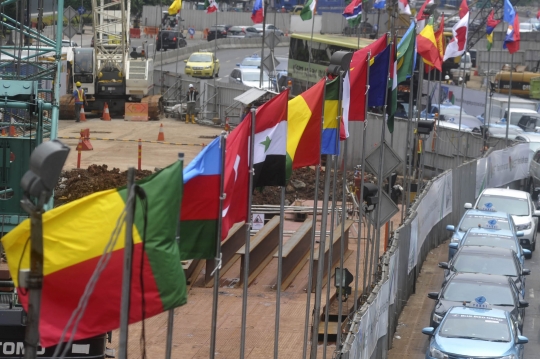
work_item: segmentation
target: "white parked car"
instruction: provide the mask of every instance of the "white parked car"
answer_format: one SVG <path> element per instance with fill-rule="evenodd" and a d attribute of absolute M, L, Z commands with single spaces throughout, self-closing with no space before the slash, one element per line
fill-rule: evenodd
<path fill-rule="evenodd" d="M 489 188 L 482 191 L 473 208 L 484 210 L 503 211 L 511 215 L 514 221 L 516 230 L 524 232 L 524 236 L 520 237 L 520 242 L 523 247 L 535 251 L 537 229 L 538 227 L 538 218 L 540 215 L 540 211 L 536 209 L 532 201 L 531 195 L 527 192 L 516 190 L 501 188 Z M 471 203 L 466 203 L 464 208 L 472 208 Z"/>
<path fill-rule="evenodd" d="M 535 31 L 535 28 L 533 24 L 529 23 L 520 23 L 519 25 L 519 29 L 520 33 L 531 32 Z"/>
<path fill-rule="evenodd" d="M 235 68 L 231 73 L 229 79 L 229 83 L 235 83 L 242 84 L 246 86 L 260 88 L 260 69 L 248 68 Z M 267 73 L 263 71 L 262 89 L 268 90 L 272 90 L 273 86 L 271 81 Z"/>

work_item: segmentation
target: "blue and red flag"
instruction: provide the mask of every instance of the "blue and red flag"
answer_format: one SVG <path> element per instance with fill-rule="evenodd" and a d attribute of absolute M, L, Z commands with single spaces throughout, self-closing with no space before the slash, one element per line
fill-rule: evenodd
<path fill-rule="evenodd" d="M 251 18 L 254 23 L 262 23 L 264 18 L 264 4 L 263 0 L 256 0 L 253 7 L 252 14 Z"/>
<path fill-rule="evenodd" d="M 519 18 L 518 15 L 509 0 L 505 0 L 504 2 L 503 21 L 508 23 L 508 27 L 503 45 L 503 48 L 507 49 L 512 54 L 518 51 L 520 46 Z"/>
<path fill-rule="evenodd" d="M 494 19 L 494 10 L 491 10 L 486 22 L 486 34 L 490 35 L 501 21 L 502 20 L 498 20 Z"/>
<path fill-rule="evenodd" d="M 180 214 L 180 254 L 182 260 L 193 259 L 211 259 L 215 257 L 218 225 L 220 196 L 220 189 L 222 170 L 220 140 L 219 136 L 202 150 L 183 171 L 184 189 Z"/>

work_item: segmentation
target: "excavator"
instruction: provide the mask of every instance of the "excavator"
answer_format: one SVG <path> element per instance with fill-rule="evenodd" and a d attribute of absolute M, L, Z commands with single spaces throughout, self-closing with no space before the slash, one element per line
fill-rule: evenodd
<path fill-rule="evenodd" d="M 513 72 L 512 70 L 512 95 L 515 95 L 527 98 L 531 97 L 530 89 L 531 83 L 531 79 L 540 77 L 539 69 L 540 67 L 540 61 L 539 59 L 532 71 L 526 71 L 526 66 L 517 66 Z M 495 81 L 498 85 L 497 92 L 504 94 L 508 94 L 510 82 L 510 69 L 508 65 L 505 65 L 501 71 L 496 74 Z"/>
<path fill-rule="evenodd" d="M 88 104 L 84 111 L 101 114 L 106 103 L 112 116 L 124 116 L 126 103 L 133 102 L 148 103 L 148 119 L 157 120 L 163 111 L 163 107 L 161 95 L 149 95 L 153 85 L 154 61 L 146 55 L 131 56 L 129 44 L 129 16 L 131 9 L 131 0 L 92 0 L 93 18 L 93 46 L 89 48 L 76 47 L 72 49 L 73 54 L 67 64 L 67 93 L 60 98 L 60 119 L 73 119 L 75 108 L 72 94 L 77 82 L 81 82 L 81 87 L 85 92 Z"/>

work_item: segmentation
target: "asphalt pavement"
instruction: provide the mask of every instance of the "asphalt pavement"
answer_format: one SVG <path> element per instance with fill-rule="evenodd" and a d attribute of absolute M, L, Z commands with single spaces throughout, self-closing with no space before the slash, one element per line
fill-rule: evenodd
<path fill-rule="evenodd" d="M 254 54 L 261 55 L 261 49 L 247 48 L 249 49 L 227 49 L 217 50 L 217 57 L 220 62 L 220 68 L 218 81 L 227 82 L 229 81 L 229 75 L 236 66 L 236 64 L 241 62 L 244 58 Z M 161 66 L 158 61 L 153 68 L 157 69 L 161 69 L 178 73 L 183 75 L 185 64 L 182 59 L 178 62 L 168 64 Z M 289 49 L 288 47 L 276 47 L 274 53 L 276 57 L 288 57 Z M 265 47 L 265 57 L 269 54 L 269 50 Z"/>

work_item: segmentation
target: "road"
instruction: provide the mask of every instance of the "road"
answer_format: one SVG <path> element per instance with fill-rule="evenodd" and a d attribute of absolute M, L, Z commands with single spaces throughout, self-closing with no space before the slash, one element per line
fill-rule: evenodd
<path fill-rule="evenodd" d="M 429 318 L 435 302 L 427 297 L 427 293 L 440 290 L 444 272 L 436 266 L 439 262 L 447 260 L 448 240 L 438 247 L 430 251 L 416 284 L 416 293 L 411 296 L 400 317 L 397 331 L 394 337 L 393 348 L 389 352 L 389 359 L 423 359 L 428 346 L 428 337 L 421 333 L 422 328 L 429 326 Z M 540 335 L 538 329 L 540 325 L 540 250 L 534 252 L 532 258 L 525 261 L 525 267 L 531 269 L 531 275 L 527 277 L 526 282 L 527 293 L 525 299 L 529 302 L 529 306 L 526 310 L 523 334 L 529 339 L 529 343 L 525 345 L 525 354 L 523 359 L 535 359 L 539 357 L 540 349 Z"/>
<path fill-rule="evenodd" d="M 220 61 L 220 68 L 218 81 L 228 82 L 230 73 L 243 58 L 256 54 L 260 55 L 262 50 L 251 48 L 249 49 L 225 49 L 217 51 L 217 57 Z M 184 69 L 185 63 L 181 60 L 177 63 L 166 64 L 162 66 L 158 63 L 155 64 L 155 69 L 161 69 L 168 71 L 176 72 L 182 74 L 184 73 Z M 289 49 L 288 47 L 276 47 L 275 52 L 275 57 L 288 57 Z M 269 51 L 266 47 L 265 50 L 265 57 L 268 55 Z"/>

